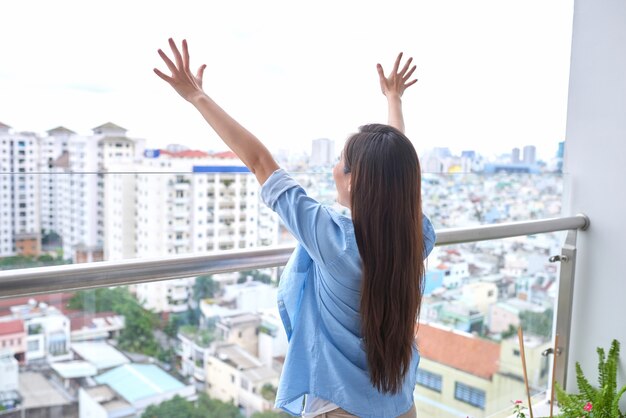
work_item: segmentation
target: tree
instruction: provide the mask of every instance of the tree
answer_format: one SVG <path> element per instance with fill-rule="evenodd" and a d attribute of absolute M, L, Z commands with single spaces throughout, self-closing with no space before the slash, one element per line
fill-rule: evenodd
<path fill-rule="evenodd" d="M 262 387 L 260 391 L 261 396 L 265 399 L 269 401 L 274 401 L 276 397 L 277 392 L 277 388 L 272 385 L 273 384 L 267 383 L 262 386 Z"/>
<path fill-rule="evenodd" d="M 263 273 L 258 270 L 251 270 L 247 271 L 241 271 L 237 283 L 245 283 L 251 275 L 253 281 L 258 281 L 266 284 L 270 284 L 272 280 L 270 275 Z"/>
<path fill-rule="evenodd" d="M 195 408 L 193 403 L 177 395 L 172 399 L 161 403 L 157 405 L 152 405 L 148 407 L 142 415 L 142 418 L 192 418 L 197 417 Z"/>
<path fill-rule="evenodd" d="M 153 331 L 157 323 L 156 317 L 152 312 L 145 310 L 128 290 L 124 287 L 117 287 L 113 288 L 102 288 L 79 291 L 69 300 L 68 307 L 72 309 L 93 312 L 114 312 L 125 317 L 125 326 L 120 332 L 118 343 L 119 349 L 146 354 L 150 356 L 157 356 L 157 344 Z"/>
<path fill-rule="evenodd" d="M 86 290 L 82 290 L 75 293 L 68 303 L 68 308 L 78 310 L 93 312 L 114 312 L 118 313 L 127 305 L 138 305 L 138 303 L 131 293 L 124 287 L 117 287 L 113 288 L 102 288 Z"/>
<path fill-rule="evenodd" d="M 549 308 L 544 311 L 539 313 L 530 311 L 525 311 L 520 313 L 521 324 L 524 331 L 534 335 L 550 338 L 552 334 L 552 325 L 554 313 L 553 314 L 553 309 Z"/>
<path fill-rule="evenodd" d="M 154 335 L 153 330 L 156 325 L 156 319 L 154 314 L 144 309 L 135 301 L 135 304 L 128 304 L 117 307 L 116 312 L 124 316 L 125 320 L 125 326 L 120 332 L 118 340 L 118 345 L 120 349 L 129 351 L 142 353 L 151 356 L 156 356 L 158 346 Z"/>
<path fill-rule="evenodd" d="M 205 393 L 200 393 L 196 403 L 187 400 L 177 395 L 172 399 L 155 406 L 155 405 L 148 407 L 141 418 L 244 418 L 240 411 L 235 405 L 212 399 Z"/>
<path fill-rule="evenodd" d="M 211 275 L 205 275 L 196 277 L 193 288 L 193 297 L 196 302 L 206 298 L 213 298 L 219 290 L 219 284 L 214 281 Z"/>

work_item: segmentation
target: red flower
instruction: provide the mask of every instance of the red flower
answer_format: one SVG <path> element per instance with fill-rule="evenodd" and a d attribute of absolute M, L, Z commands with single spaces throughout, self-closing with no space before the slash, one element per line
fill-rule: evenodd
<path fill-rule="evenodd" d="M 584 411 L 589 412 L 593 409 L 593 406 L 591 402 L 587 402 L 587 404 L 583 407 Z"/>
<path fill-rule="evenodd" d="M 517 404 L 521 404 L 523 402 L 521 400 L 517 400 L 513 403 Z"/>

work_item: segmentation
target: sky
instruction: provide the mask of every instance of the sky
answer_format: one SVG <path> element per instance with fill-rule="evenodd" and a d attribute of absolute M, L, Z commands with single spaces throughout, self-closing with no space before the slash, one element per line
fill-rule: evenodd
<path fill-rule="evenodd" d="M 130 137 L 145 138 L 152 149 L 176 142 L 202 151 L 226 149 L 199 114 L 151 71 L 155 67 L 166 70 L 156 52 L 159 47 L 167 51 L 167 38 L 189 41 L 192 68 L 205 63 L 204 90 L 228 112 L 276 152 L 310 150 L 312 138 L 332 138 L 339 149 L 349 134 L 365 123 L 386 122 L 386 101 L 379 88 L 376 63 L 389 70 L 398 52 L 414 57 L 418 82 L 404 93 L 403 102 L 407 134 L 419 151 L 446 146 L 457 152 L 470 148 L 489 156 L 536 144 L 539 157 L 552 158 L 565 134 L 573 0 L 320 0 L 313 2 L 278 0 L 133 1 L 3 0 L 0 30 L 0 121 L 19 131 L 43 132 L 61 125 L 83 134 L 91 134 L 91 129 L 109 121 L 126 128 Z"/>

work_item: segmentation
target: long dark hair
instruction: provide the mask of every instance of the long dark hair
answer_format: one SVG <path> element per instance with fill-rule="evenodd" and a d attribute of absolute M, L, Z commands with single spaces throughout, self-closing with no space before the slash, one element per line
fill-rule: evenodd
<path fill-rule="evenodd" d="M 363 267 L 362 291 L 360 304 L 361 324 L 371 382 L 381 393 L 398 393 L 411 362 L 416 322 L 419 315 L 423 290 L 424 263 L 423 259 L 424 251 L 421 202 L 421 173 L 416 151 L 406 136 L 395 128 L 385 125 L 373 124 L 360 127 L 359 132 L 349 138 L 344 149 L 345 173 L 351 173 L 350 200 L 355 234 Z"/>

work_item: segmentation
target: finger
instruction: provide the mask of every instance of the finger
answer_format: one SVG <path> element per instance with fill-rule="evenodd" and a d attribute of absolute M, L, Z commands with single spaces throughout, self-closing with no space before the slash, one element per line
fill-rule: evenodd
<path fill-rule="evenodd" d="M 160 49 L 159 48 L 158 52 L 161 57 L 166 64 L 167 66 L 174 75 L 177 71 L 177 69 L 175 65 L 164 52 Z"/>
<path fill-rule="evenodd" d="M 379 77 L 381 80 L 385 80 L 386 78 L 384 74 L 384 72 L 383 68 L 381 64 L 377 64 L 377 70 Z"/>
<path fill-rule="evenodd" d="M 166 75 L 159 70 L 155 68 L 153 70 L 157 76 L 158 76 L 164 80 L 165 81 L 171 84 L 172 82 L 173 84 L 174 79 Z"/>
<path fill-rule="evenodd" d="M 184 68 L 186 72 L 189 71 L 189 67 L 190 59 L 189 55 L 188 46 L 186 39 L 184 39 L 183 42 L 183 62 Z"/>
<path fill-rule="evenodd" d="M 411 56 L 407 61 L 404 66 L 400 72 L 400 74 L 405 74 L 408 69 L 413 59 Z"/>
<path fill-rule="evenodd" d="M 415 79 L 409 82 L 410 83 L 405 83 L 404 88 L 405 86 L 405 89 L 411 86 L 417 82 L 419 80 Z"/>
<path fill-rule="evenodd" d="M 172 38 L 169 38 L 169 44 L 171 48 L 175 58 L 176 62 L 178 68 L 182 69 L 184 68 L 181 54 Z"/>
<path fill-rule="evenodd" d="M 198 69 L 196 77 L 198 78 L 200 82 L 202 82 L 204 70 L 206 69 L 206 64 L 204 64 Z"/>
<path fill-rule="evenodd" d="M 396 59 L 392 72 L 392 74 L 397 74 L 400 62 L 402 58 L 403 53 L 401 52 L 400 52 Z"/>
<path fill-rule="evenodd" d="M 415 64 L 408 73 L 403 77 L 403 81 L 405 81 L 409 79 L 412 75 L 416 69 L 416 68 Z"/>

